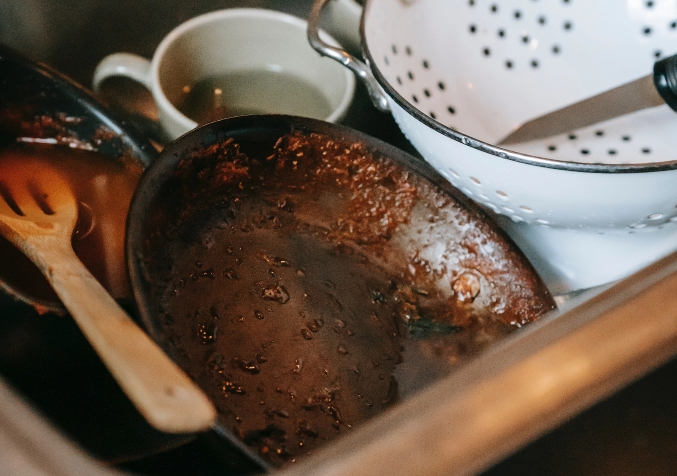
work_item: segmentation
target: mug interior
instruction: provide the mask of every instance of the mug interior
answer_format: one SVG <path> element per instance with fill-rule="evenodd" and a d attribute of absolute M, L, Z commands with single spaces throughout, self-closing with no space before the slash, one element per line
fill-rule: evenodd
<path fill-rule="evenodd" d="M 283 14 L 261 10 L 244 10 L 240 9 L 213 13 L 194 19 L 179 27 L 167 38 L 166 47 L 158 59 L 158 81 L 163 93 L 179 115 L 188 91 L 201 81 L 224 76 L 224 106 L 235 110 L 248 108 L 257 113 L 286 113 L 330 120 L 336 119 L 340 109 L 345 109 L 352 93 L 349 74 L 338 64 L 315 53 L 307 42 L 305 21 Z M 294 101 L 306 109 L 292 111 Z M 281 83 L 286 78 L 295 79 L 294 83 Z M 265 82 L 260 75 L 270 78 Z M 225 91 L 231 86 L 236 89 Z M 232 86 L 239 82 L 240 86 Z"/>

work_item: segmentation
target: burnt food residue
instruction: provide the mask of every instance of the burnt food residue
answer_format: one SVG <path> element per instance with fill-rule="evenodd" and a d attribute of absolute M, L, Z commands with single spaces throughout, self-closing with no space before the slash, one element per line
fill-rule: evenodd
<path fill-rule="evenodd" d="M 232 139 L 186 154 L 158 200 L 156 216 L 149 217 L 145 266 L 157 305 L 164 336 L 179 360 L 218 406 L 221 422 L 250 447 L 277 466 L 293 462 L 415 392 L 498 339 L 552 309 L 552 300 L 525 260 L 475 211 L 468 210 L 450 195 L 398 163 L 371 150 L 367 146 L 321 135 L 297 132 L 281 137 L 272 148 L 264 151 Z"/>

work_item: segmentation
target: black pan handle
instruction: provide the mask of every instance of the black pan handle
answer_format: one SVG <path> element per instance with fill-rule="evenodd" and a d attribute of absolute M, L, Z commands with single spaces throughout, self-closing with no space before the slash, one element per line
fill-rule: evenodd
<path fill-rule="evenodd" d="M 665 102 L 675 111 L 677 111 L 677 54 L 658 61 L 654 64 L 654 73 L 653 77 L 655 86 L 658 92 Z"/>

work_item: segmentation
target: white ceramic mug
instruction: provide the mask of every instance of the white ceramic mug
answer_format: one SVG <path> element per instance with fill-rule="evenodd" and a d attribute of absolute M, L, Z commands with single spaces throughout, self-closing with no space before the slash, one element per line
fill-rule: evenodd
<path fill-rule="evenodd" d="M 256 113 L 281 113 L 306 116 L 333 122 L 340 120 L 345 114 L 354 94 L 355 82 L 352 73 L 330 59 L 321 57 L 309 46 L 306 36 L 307 23 L 302 19 L 280 12 L 269 10 L 244 8 L 215 11 L 193 18 L 175 28 L 162 40 L 151 60 L 128 53 L 115 53 L 104 58 L 95 69 L 93 87 L 96 92 L 105 80 L 112 76 L 126 76 L 141 83 L 150 90 L 158 109 L 158 119 L 169 137 L 173 139 L 196 127 L 197 122 L 179 110 L 186 107 L 189 95 L 197 83 L 219 77 L 225 82 L 222 104 L 229 116 L 228 110 L 249 110 Z M 326 32 L 327 40 L 337 44 Z M 221 96 L 221 88 L 212 89 Z"/>

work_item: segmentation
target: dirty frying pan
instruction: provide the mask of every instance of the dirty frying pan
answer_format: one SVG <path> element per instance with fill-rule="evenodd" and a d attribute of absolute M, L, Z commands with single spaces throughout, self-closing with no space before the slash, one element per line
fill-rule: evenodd
<path fill-rule="evenodd" d="M 130 209 L 126 250 L 132 286 L 142 320 L 149 331 L 208 394 L 219 410 L 219 425 L 275 467 L 304 456 L 427 385 L 499 339 L 555 307 L 550 295 L 520 251 L 477 209 L 457 196 L 455 189 L 426 165 L 392 146 L 350 129 L 320 121 L 287 116 L 248 116 L 218 121 L 199 128 L 170 144 L 144 174 Z"/>
<path fill-rule="evenodd" d="M 92 455 L 105 462 L 121 462 L 154 454 L 191 441 L 195 435 L 162 433 L 150 426 L 137 411 L 112 377 L 74 321 L 67 313 L 38 269 L 8 241 L 0 237 L 0 380 L 9 385 L 61 431 Z M 48 66 L 31 60 L 0 43 L 0 157 L 9 149 L 18 150 L 17 157 L 36 159 L 40 154 L 64 171 L 76 159 L 80 178 L 76 183 L 85 183 L 86 178 L 113 171 L 118 178 L 133 177 L 157 155 L 151 144 L 140 136 L 132 127 L 101 104 L 84 88 Z M 120 262 L 120 275 L 124 276 L 122 249 L 124 231 L 111 224 L 108 234 L 114 244 L 120 238 L 120 255 L 110 251 L 107 257 L 87 250 L 101 250 L 97 233 L 82 233 L 73 240 L 76 251 L 100 279 L 104 276 L 100 264 L 107 261 Z M 117 285 L 116 299 L 133 315 L 130 297 Z M 85 222 L 94 223 L 95 218 L 83 207 L 81 212 Z M 129 196 L 118 189 L 114 198 L 119 205 Z M 132 179 L 114 182 L 126 184 Z M 0 177 L 5 184 L 9 177 Z M 129 176 L 119 170 L 129 170 Z"/>

